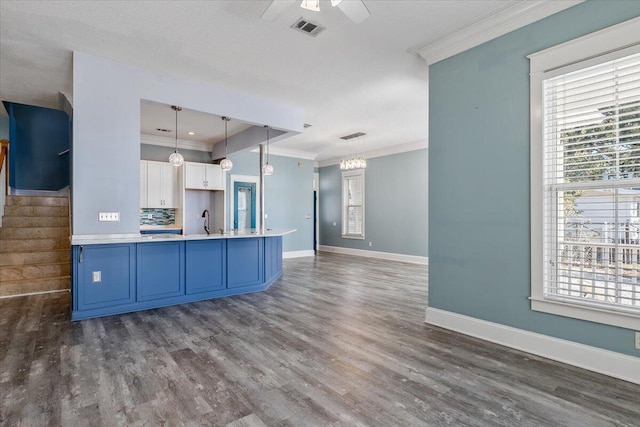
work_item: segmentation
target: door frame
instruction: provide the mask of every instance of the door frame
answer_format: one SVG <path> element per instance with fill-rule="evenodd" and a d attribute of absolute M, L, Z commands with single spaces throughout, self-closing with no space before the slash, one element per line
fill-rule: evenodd
<path fill-rule="evenodd" d="M 250 199 L 247 203 L 249 204 L 249 210 L 251 210 L 251 229 L 255 229 L 257 222 L 257 212 L 256 208 L 257 192 L 256 184 L 254 183 L 243 181 L 235 181 L 233 187 L 233 194 L 234 204 L 237 202 L 238 191 L 240 187 L 241 188 L 250 189 Z M 233 217 L 234 229 L 236 229 L 236 218 L 237 214 L 235 211 L 235 206 L 234 206 Z"/>
<path fill-rule="evenodd" d="M 234 207 L 234 188 L 236 182 L 246 182 L 255 184 L 256 188 L 256 229 L 261 229 L 262 223 L 261 207 L 258 201 L 261 193 L 260 176 L 238 175 L 231 174 L 229 179 L 228 196 L 228 203 L 229 209 L 227 218 L 229 219 L 228 229 L 233 229 Z"/>

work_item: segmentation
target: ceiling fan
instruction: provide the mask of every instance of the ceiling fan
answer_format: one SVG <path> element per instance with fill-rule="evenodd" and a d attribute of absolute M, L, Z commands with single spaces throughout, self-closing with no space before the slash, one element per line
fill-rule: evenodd
<path fill-rule="evenodd" d="M 320 0 L 273 0 L 262 14 L 260 19 L 268 21 L 274 21 L 288 8 L 294 3 L 300 2 L 300 7 L 308 10 L 319 11 L 321 5 Z M 355 23 L 360 23 L 372 15 L 362 0 L 331 0 L 331 6 L 337 7 L 351 20 Z"/>

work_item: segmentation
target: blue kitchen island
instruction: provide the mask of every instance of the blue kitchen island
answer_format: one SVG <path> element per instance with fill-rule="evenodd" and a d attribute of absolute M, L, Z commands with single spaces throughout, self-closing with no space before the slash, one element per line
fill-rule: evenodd
<path fill-rule="evenodd" d="M 179 235 L 165 234 L 130 237 L 80 238 L 72 239 L 72 293 L 71 320 L 78 320 L 204 300 L 265 290 L 282 275 L 282 236 L 297 230 L 235 230 L 224 234 L 200 235 Z"/>

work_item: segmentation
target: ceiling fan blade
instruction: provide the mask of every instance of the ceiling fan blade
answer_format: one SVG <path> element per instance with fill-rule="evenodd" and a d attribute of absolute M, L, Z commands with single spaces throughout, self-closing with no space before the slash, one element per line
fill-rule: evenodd
<path fill-rule="evenodd" d="M 274 21 L 292 4 L 297 0 L 273 0 L 265 10 L 259 19 L 267 21 Z"/>
<path fill-rule="evenodd" d="M 359 23 L 363 21 L 372 15 L 362 0 L 343 0 L 336 6 L 341 9 L 344 14 L 355 23 Z"/>

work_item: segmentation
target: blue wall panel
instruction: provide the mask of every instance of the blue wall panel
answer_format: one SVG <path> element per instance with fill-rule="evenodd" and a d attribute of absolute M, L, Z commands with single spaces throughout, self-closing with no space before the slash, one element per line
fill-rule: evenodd
<path fill-rule="evenodd" d="M 240 239 L 229 239 L 227 242 L 227 288 L 233 288 L 247 286 L 257 285 L 263 282 L 264 272 L 264 259 L 263 255 L 264 245 L 264 238 L 242 238 Z"/>
<path fill-rule="evenodd" d="M 137 301 L 143 301 L 184 295 L 184 242 L 163 242 L 161 243 L 149 243 L 137 245 Z"/>
<path fill-rule="evenodd" d="M 210 291 L 225 288 L 226 278 L 226 240 L 209 240 L 187 241 L 185 253 L 186 261 L 186 293 L 191 294 Z"/>
<path fill-rule="evenodd" d="M 429 172 L 429 305 L 436 308 L 639 357 L 640 351 L 634 348 L 633 331 L 530 310 L 530 226 L 529 63 L 527 55 L 640 15 L 640 1 L 587 1 L 557 14 L 430 66 Z"/>
<path fill-rule="evenodd" d="M 10 117 L 10 145 L 11 153 L 10 184 L 12 188 L 27 190 L 46 190 L 57 191 L 69 185 L 70 175 L 70 153 L 59 155 L 70 148 L 70 118 L 65 112 L 57 110 L 14 103 L 4 102 Z"/>
<path fill-rule="evenodd" d="M 268 237 L 264 238 L 265 254 L 265 281 L 268 281 L 282 273 L 282 237 Z"/>

